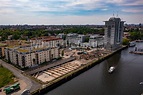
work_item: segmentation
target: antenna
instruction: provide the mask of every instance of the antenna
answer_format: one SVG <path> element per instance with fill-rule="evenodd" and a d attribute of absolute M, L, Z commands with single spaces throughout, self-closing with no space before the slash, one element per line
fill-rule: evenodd
<path fill-rule="evenodd" d="M 114 18 L 114 14 L 113 12 L 113 16 Z"/>
<path fill-rule="evenodd" d="M 113 18 L 115 15 L 114 14 L 114 10 L 113 13 Z"/>
<path fill-rule="evenodd" d="M 118 16 L 118 10 L 117 12 L 117 18 Z"/>

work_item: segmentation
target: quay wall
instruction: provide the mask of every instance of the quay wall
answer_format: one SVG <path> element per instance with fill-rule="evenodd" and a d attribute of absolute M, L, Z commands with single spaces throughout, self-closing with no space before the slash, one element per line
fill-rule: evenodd
<path fill-rule="evenodd" d="M 49 93 L 47 92 L 59 86 L 68 81 L 82 73 L 88 70 L 94 66 L 98 64 L 112 56 L 117 53 L 127 48 L 127 46 L 126 46 L 124 47 L 123 47 L 117 50 L 110 54 L 108 54 L 108 55 L 103 57 L 98 60 L 94 60 L 83 66 L 82 66 L 75 70 L 67 74 L 63 75 L 63 76 L 52 81 L 47 84 L 45 84 L 45 86 L 41 88 L 40 88 L 37 90 L 31 93 L 33 95 L 42 95 L 46 93 Z"/>

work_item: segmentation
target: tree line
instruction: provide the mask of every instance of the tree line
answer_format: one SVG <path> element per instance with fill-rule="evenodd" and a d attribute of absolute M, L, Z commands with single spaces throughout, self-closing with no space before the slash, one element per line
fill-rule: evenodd
<path fill-rule="evenodd" d="M 11 29 L 5 28 L 7 29 L 1 29 L 0 32 L 1 39 L 0 40 L 3 41 L 8 39 L 8 36 L 12 35 L 11 39 L 15 40 L 20 39 L 26 39 L 24 40 L 29 39 L 35 37 L 43 36 L 56 35 L 60 33 L 64 33 L 66 34 L 71 33 L 86 34 L 99 34 L 104 35 L 104 29 L 97 29 L 86 27 L 70 27 L 72 28 L 68 28 L 56 30 L 40 29 L 25 29 L 21 30 L 17 29 Z"/>

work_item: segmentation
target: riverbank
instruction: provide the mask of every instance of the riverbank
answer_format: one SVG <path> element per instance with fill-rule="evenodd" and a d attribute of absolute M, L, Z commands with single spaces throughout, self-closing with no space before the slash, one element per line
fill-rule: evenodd
<path fill-rule="evenodd" d="M 98 64 L 104 60 L 110 57 L 116 53 L 117 53 L 126 48 L 127 47 L 122 47 L 124 48 L 121 48 L 111 53 L 110 53 L 107 55 L 103 57 L 99 57 L 101 58 L 95 60 L 95 59 L 90 61 L 89 63 L 88 61 L 88 64 L 83 65 L 77 69 L 69 73 L 64 75 L 64 76 L 58 78 L 44 85 L 42 85 L 44 86 L 31 94 L 35 95 L 40 95 L 49 91 L 62 84 L 65 83 L 65 82 L 70 80 L 71 79 L 84 72 L 87 70 L 88 70 L 97 64 Z"/>

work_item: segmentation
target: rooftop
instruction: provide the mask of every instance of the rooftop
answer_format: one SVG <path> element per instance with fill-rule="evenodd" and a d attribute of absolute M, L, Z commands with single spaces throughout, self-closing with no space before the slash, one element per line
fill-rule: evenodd
<path fill-rule="evenodd" d="M 7 46 L 7 44 L 1 43 L 0 42 L 0 47 Z"/>
<path fill-rule="evenodd" d="M 17 51 L 25 53 L 30 51 L 26 49 L 25 49 L 18 49 Z"/>
<path fill-rule="evenodd" d="M 30 40 L 38 40 L 47 41 L 60 40 L 61 40 L 61 38 L 57 38 L 54 36 L 41 36 L 43 37 L 33 38 Z"/>

